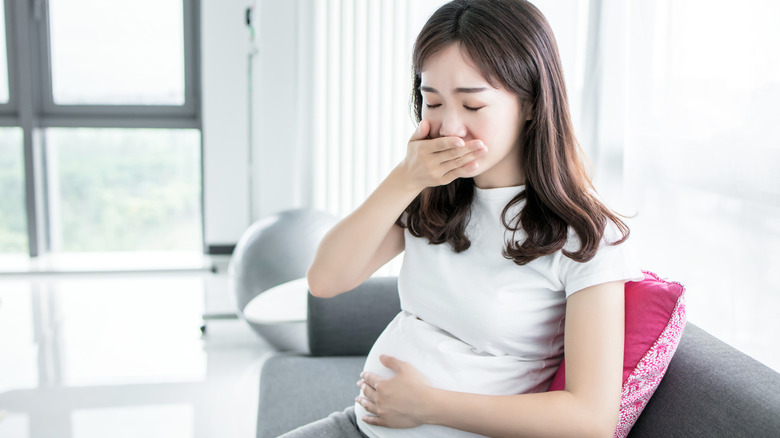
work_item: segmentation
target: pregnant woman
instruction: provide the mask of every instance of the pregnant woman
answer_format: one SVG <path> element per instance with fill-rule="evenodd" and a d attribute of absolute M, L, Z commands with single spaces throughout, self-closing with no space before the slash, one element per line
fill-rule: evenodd
<path fill-rule="evenodd" d="M 644 278 L 627 250 L 628 226 L 597 197 L 572 128 L 558 48 L 546 18 L 525 0 L 455 0 L 434 12 L 419 34 L 413 50 L 413 105 L 419 125 L 407 145 L 407 155 L 358 209 L 338 223 L 322 241 L 307 275 L 314 295 L 329 298 L 356 287 L 397 254 L 405 252 L 398 283 L 402 310 L 376 341 L 357 380 L 361 391 L 352 407 L 289 433 L 287 437 L 341 437 L 612 436 L 618 420 L 623 358 L 624 282 Z M 566 386 L 564 391 L 546 392 L 564 356 L 566 360 Z"/>

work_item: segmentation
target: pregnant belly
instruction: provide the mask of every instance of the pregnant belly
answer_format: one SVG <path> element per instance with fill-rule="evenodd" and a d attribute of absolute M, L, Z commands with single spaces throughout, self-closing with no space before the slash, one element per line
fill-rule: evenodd
<path fill-rule="evenodd" d="M 394 372 L 380 364 L 379 355 L 386 354 L 408 362 L 425 376 L 433 387 L 452 391 L 493 395 L 503 395 L 545 391 L 556 368 L 544 360 L 527 360 L 512 356 L 495 356 L 477 350 L 448 333 L 433 326 L 405 312 L 400 312 L 377 340 L 367 358 L 364 370 L 385 378 L 393 377 Z M 476 435 L 438 426 L 428 425 L 413 429 L 392 429 L 373 427 L 359 420 L 367 412 L 357 403 L 356 412 L 361 431 L 372 437 L 413 436 L 435 436 L 450 437 L 457 436 L 472 437 Z"/>

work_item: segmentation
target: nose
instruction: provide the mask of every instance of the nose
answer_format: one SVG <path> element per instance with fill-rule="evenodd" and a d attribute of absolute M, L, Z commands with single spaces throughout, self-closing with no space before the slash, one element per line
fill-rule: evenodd
<path fill-rule="evenodd" d="M 467 134 L 467 130 L 465 125 L 456 111 L 445 111 L 442 118 L 439 130 L 439 136 L 455 136 L 465 138 Z"/>

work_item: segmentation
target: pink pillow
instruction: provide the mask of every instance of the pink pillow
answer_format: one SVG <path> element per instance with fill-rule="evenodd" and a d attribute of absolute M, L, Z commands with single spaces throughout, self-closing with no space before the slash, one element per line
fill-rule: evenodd
<path fill-rule="evenodd" d="M 658 386 L 677 348 L 686 320 L 684 297 L 685 288 L 679 283 L 662 280 L 655 274 L 645 271 L 645 280 L 637 282 L 627 282 L 625 286 L 625 337 L 623 379 L 619 420 L 615 437 L 626 437 Z M 549 391 L 563 390 L 565 386 L 565 365 L 563 361 L 554 378 Z"/>

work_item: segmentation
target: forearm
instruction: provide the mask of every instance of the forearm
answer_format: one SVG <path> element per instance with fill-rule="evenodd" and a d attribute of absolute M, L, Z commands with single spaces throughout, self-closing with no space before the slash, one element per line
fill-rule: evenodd
<path fill-rule="evenodd" d="M 617 421 L 618 406 L 602 408 L 603 403 L 591 402 L 568 391 L 555 391 L 542 393 L 501 396 L 493 396 L 462 393 L 433 389 L 429 401 L 426 422 L 450 427 L 492 437 L 537 437 L 556 436 L 584 437 L 593 436 L 605 437 L 613 435 Z"/>
<path fill-rule="evenodd" d="M 367 199 L 364 203 L 330 230 L 320 243 L 313 262 L 307 274 L 310 288 L 315 295 L 326 297 L 336 295 L 356 287 L 368 276 L 367 269 L 375 259 L 377 252 L 398 218 L 421 190 L 409 183 L 401 169 L 395 168 Z"/>

